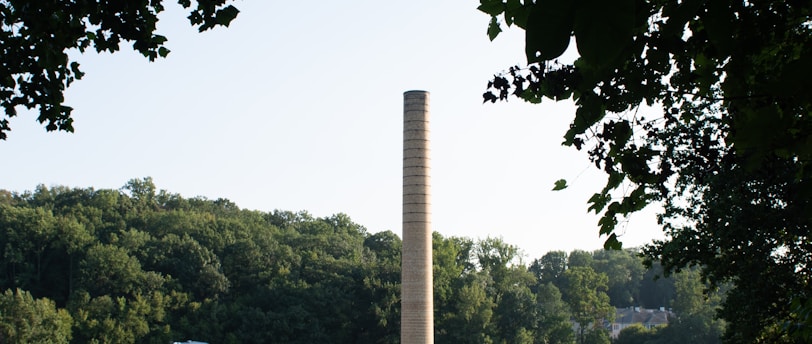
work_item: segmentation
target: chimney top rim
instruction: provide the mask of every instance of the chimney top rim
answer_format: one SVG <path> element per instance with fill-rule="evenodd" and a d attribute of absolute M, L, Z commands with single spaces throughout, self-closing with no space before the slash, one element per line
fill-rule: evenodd
<path fill-rule="evenodd" d="M 404 92 L 404 96 L 405 94 L 416 93 L 420 93 L 429 94 L 429 92 L 424 90 L 409 90 Z"/>

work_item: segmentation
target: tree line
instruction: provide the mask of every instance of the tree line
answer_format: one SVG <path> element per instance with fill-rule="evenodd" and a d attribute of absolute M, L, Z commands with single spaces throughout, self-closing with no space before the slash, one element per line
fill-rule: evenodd
<path fill-rule="evenodd" d="M 303 212 L 246 210 L 225 199 L 186 198 L 156 188 L 150 178 L 130 180 L 121 190 L 40 186 L 28 193 L 0 192 L 0 343 L 166 343 L 191 339 L 219 343 L 399 343 L 400 238 L 391 231 L 371 233 L 342 213 L 320 219 Z M 672 308 L 680 317 L 663 330 L 632 329 L 622 333 L 618 342 L 643 339 L 663 343 L 679 343 L 704 337 L 702 343 L 716 342 L 725 324 L 712 317 L 721 292 L 702 293 L 706 288 L 696 271 L 689 270 L 665 278 L 657 265 L 645 269 L 637 251 L 553 251 L 526 264 L 519 248 L 495 238 L 446 237 L 433 233 L 435 316 L 435 337 L 439 343 L 609 343 L 607 328 L 618 307 Z"/>

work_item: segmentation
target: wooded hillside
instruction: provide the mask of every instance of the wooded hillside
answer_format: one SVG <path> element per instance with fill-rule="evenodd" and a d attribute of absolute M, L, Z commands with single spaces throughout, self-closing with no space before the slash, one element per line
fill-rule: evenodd
<path fill-rule="evenodd" d="M 121 190 L 41 186 L 23 194 L 0 191 L 0 312 L 0 343 L 166 343 L 191 339 L 217 343 L 395 343 L 399 342 L 400 237 L 389 231 L 371 233 L 342 213 L 320 219 L 303 212 L 245 210 L 225 199 L 186 198 L 156 188 L 150 178 L 130 180 Z M 494 238 L 478 240 L 434 234 L 435 328 L 438 343 L 606 343 L 609 337 L 603 324 L 614 316 L 614 307 L 669 307 L 685 315 L 665 331 L 642 331 L 643 335 L 677 339 L 676 333 L 698 333 L 697 325 L 714 339 L 722 325 L 711 320 L 714 299 L 703 297 L 698 275 L 689 271 L 674 278 L 654 279 L 658 268 L 645 269 L 635 251 L 551 252 L 526 264 L 519 248 Z M 682 319 L 696 319 L 690 330 L 679 330 Z M 583 331 L 573 332 L 571 320 L 580 323 Z"/>

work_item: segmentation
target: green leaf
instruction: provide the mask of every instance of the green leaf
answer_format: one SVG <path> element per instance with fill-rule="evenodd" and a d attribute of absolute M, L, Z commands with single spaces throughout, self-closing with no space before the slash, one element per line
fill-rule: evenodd
<path fill-rule="evenodd" d="M 557 191 L 562 190 L 568 187 L 567 182 L 565 179 L 560 179 L 555 182 L 555 185 L 552 191 Z"/>
<path fill-rule="evenodd" d="M 624 198 L 617 209 L 617 212 L 621 214 L 627 214 L 635 212 L 641 210 L 648 205 L 648 197 L 646 193 L 645 194 L 646 188 L 643 186 L 638 186 L 633 192 Z"/>
<path fill-rule="evenodd" d="M 163 58 L 165 58 L 170 52 L 170 50 L 164 47 L 159 47 L 158 52 L 159 55 Z"/>
<path fill-rule="evenodd" d="M 152 39 L 155 44 L 159 45 L 164 43 L 168 40 L 165 36 L 161 35 L 154 35 Z"/>
<path fill-rule="evenodd" d="M 624 179 L 625 175 L 621 173 L 617 172 L 611 172 L 613 173 L 609 173 L 609 175 L 607 179 L 607 183 L 604 189 L 603 190 L 604 193 L 609 193 L 607 192 L 618 187 Z"/>
<path fill-rule="evenodd" d="M 617 223 L 617 219 L 615 217 L 615 212 L 607 211 L 601 218 L 598 223 L 600 227 L 599 233 L 602 235 L 612 233 Z M 617 205 L 617 202 L 611 204 L 608 208 L 612 208 L 612 205 Z"/>
<path fill-rule="evenodd" d="M 492 16 L 493 17 L 497 16 L 502 13 L 505 9 L 504 3 L 500 0 L 480 0 L 481 5 L 477 7 L 477 9 Z"/>
<path fill-rule="evenodd" d="M 565 0 L 541 0 L 532 7 L 526 27 L 525 50 L 528 63 L 538 62 L 555 59 L 565 52 L 569 44 L 573 29 L 575 8 L 573 1 Z"/>
<path fill-rule="evenodd" d="M 619 157 L 618 161 L 620 162 L 622 170 L 630 180 L 637 182 L 641 181 L 650 175 L 651 175 L 651 171 L 648 165 L 648 156 L 641 153 L 645 151 L 642 149 L 636 152 L 626 152 Z"/>
<path fill-rule="evenodd" d="M 227 27 L 233 19 L 235 19 L 239 13 L 238 9 L 232 5 L 226 7 L 217 11 L 215 21 L 216 19 L 217 24 L 222 25 Z"/>
<path fill-rule="evenodd" d="M 604 243 L 604 249 L 609 250 L 621 250 L 622 248 L 622 244 L 617 238 L 616 234 L 613 233 L 608 237 Z"/>
<path fill-rule="evenodd" d="M 492 17 L 490 23 L 488 27 L 487 33 L 490 40 L 493 41 L 498 35 L 502 30 L 498 21 L 496 17 Z"/>
<path fill-rule="evenodd" d="M 631 137 L 632 133 L 631 125 L 628 120 L 620 120 L 622 121 L 614 122 L 611 126 L 610 135 L 607 139 L 614 142 L 612 147 L 613 153 L 623 148 Z"/>
<path fill-rule="evenodd" d="M 77 80 L 81 79 L 84 75 L 84 74 L 79 68 L 79 63 L 77 62 L 73 62 L 70 64 L 70 68 L 75 77 L 76 81 Z"/>
<path fill-rule="evenodd" d="M 721 52 L 727 53 L 733 49 L 736 43 L 734 32 L 734 23 L 735 21 L 734 12 L 730 7 L 729 3 L 722 1 L 709 1 L 707 11 L 707 19 L 703 22 L 710 42 Z"/>
<path fill-rule="evenodd" d="M 522 28 L 526 27 L 527 19 L 529 15 L 530 7 L 523 5 L 520 0 L 507 0 L 505 7 L 504 15 L 505 21 L 508 26 L 509 27 L 515 23 L 517 25 Z"/>
<path fill-rule="evenodd" d="M 565 135 L 565 140 L 564 145 L 572 145 L 576 136 L 583 133 L 593 125 L 600 121 L 605 115 L 605 110 L 601 103 L 599 97 L 593 93 L 583 93 L 577 103 L 578 109 L 577 107 L 575 118 L 569 129 Z"/>
<path fill-rule="evenodd" d="M 595 0 L 584 0 L 576 10 L 574 25 L 574 31 L 579 54 L 589 63 L 596 66 L 605 66 L 612 65 L 626 46 L 630 44 L 633 34 L 635 10 L 634 0 L 619 0 L 615 1 Z"/>
<path fill-rule="evenodd" d="M 668 18 L 662 29 L 662 34 L 665 36 L 675 36 L 679 37 L 684 33 L 686 23 L 697 14 L 697 12 L 704 2 L 701 0 L 685 0 L 678 4 L 675 2 L 667 4 L 663 6 L 663 17 Z"/>
<path fill-rule="evenodd" d="M 592 204 L 588 209 L 588 211 L 594 211 L 597 215 L 607 205 L 611 198 L 607 193 L 595 193 L 588 201 L 588 203 Z"/>

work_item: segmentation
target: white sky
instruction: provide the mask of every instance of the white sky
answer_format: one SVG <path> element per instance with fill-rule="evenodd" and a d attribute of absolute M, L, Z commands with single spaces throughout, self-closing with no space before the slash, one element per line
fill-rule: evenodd
<path fill-rule="evenodd" d="M 0 188 L 20 192 L 34 189 L 38 184 L 119 189 L 128 179 L 152 176 L 158 188 L 189 197 L 228 198 L 243 208 L 262 210 L 305 210 L 318 217 L 343 212 L 370 231 L 401 231 L 402 93 L 416 88 L 431 92 L 433 228 L 446 236 L 499 237 L 525 251 L 529 261 L 550 250 L 595 249 L 602 247 L 594 214 L 586 212 L 588 198 L 604 184 L 603 174 L 590 165 L 585 153 L 559 144 L 575 112 L 570 102 L 530 105 L 514 99 L 507 103 L 481 104 L 488 78 L 512 65 L 524 64 L 523 31 L 509 30 L 490 43 L 486 34 L 488 16 L 476 10 L 478 3 L 447 0 L 345 1 L 236 1 L 241 13 L 231 26 L 200 34 L 188 24 L 179 7 L 170 1 L 158 27 L 172 52 L 166 59 L 151 63 L 125 45 L 120 53 L 76 55 L 87 76 L 67 89 L 66 104 L 74 107 L 75 134 L 48 133 L 35 121 L 36 113 L 24 112 L 12 121 L 8 140 L 0 143 Z M 632 218 L 621 239 L 626 247 L 637 246 L 662 236 L 651 209 Z M 563 191 L 551 192 L 555 179 L 566 178 L 571 186 Z"/>

